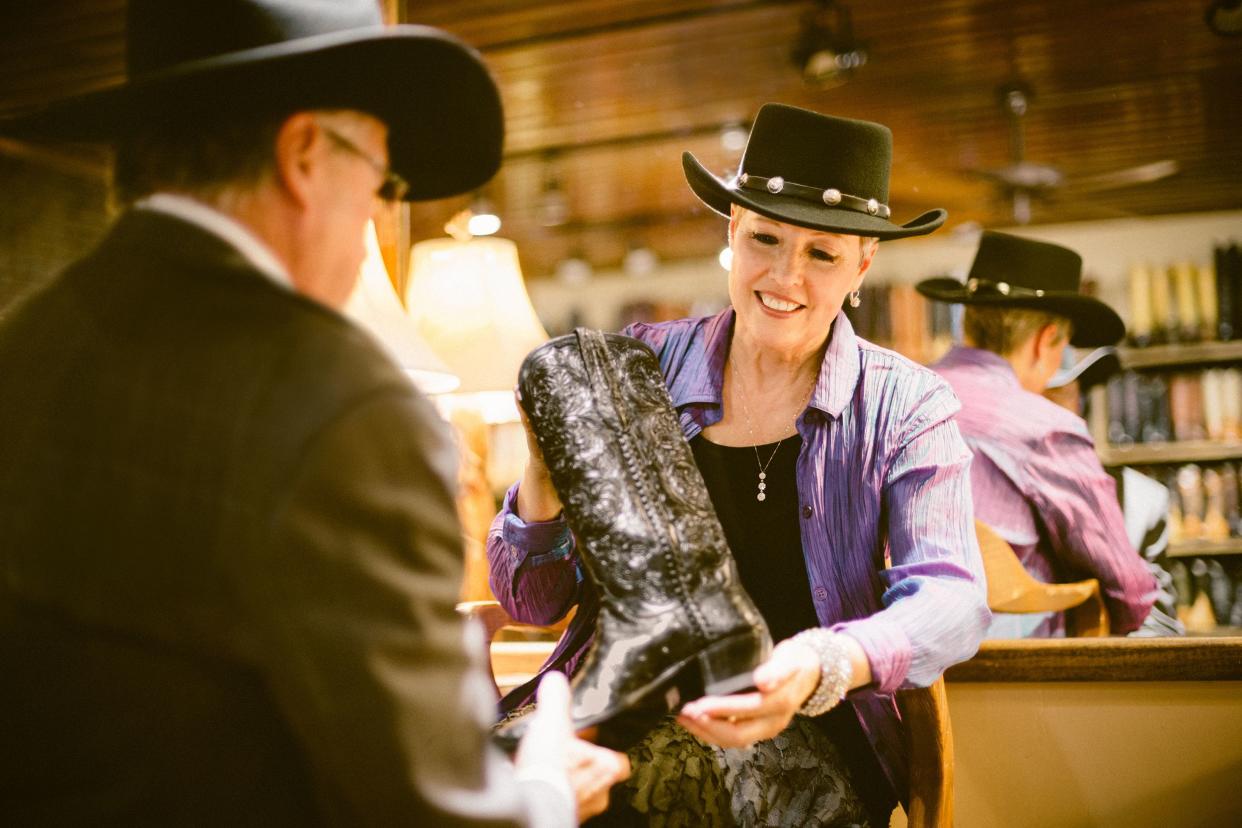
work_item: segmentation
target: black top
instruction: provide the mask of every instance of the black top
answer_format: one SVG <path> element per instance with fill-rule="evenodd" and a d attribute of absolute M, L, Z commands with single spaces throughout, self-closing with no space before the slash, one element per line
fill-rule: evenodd
<path fill-rule="evenodd" d="M 743 585 L 767 623 L 774 642 L 779 642 L 805 629 L 819 626 L 802 549 L 795 466 L 803 440 L 796 434 L 778 442 L 759 446 L 730 447 L 714 444 L 699 434 L 689 442 L 737 566 Z M 857 791 L 870 812 L 873 824 L 884 825 L 897 801 L 850 704 L 841 704 L 816 719 L 841 751 Z M 761 461 L 765 472 L 764 501 L 757 500 Z"/>
<path fill-rule="evenodd" d="M 799 503 L 796 485 L 796 462 L 803 440 L 796 434 L 782 441 L 762 446 L 729 447 L 712 443 L 699 434 L 690 443 L 696 462 L 706 482 L 711 499 L 740 572 L 742 583 L 768 624 L 773 640 L 777 642 L 819 624 L 812 600 L 807 567 L 803 556 L 798 513 Z M 760 466 L 755 452 L 766 466 L 765 501 L 757 500 Z"/>

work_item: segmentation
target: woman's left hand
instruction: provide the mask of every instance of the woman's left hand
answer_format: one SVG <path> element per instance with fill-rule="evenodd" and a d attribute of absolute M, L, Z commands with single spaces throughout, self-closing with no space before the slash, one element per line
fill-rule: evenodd
<path fill-rule="evenodd" d="M 726 696 L 705 696 L 685 704 L 678 716 L 678 722 L 688 731 L 705 742 L 728 748 L 746 747 L 756 742 L 774 737 L 789 725 L 793 717 L 817 687 L 821 676 L 821 665 L 818 655 L 805 644 L 790 639 L 781 642 L 774 648 L 771 657 L 753 672 L 757 691 Z"/>

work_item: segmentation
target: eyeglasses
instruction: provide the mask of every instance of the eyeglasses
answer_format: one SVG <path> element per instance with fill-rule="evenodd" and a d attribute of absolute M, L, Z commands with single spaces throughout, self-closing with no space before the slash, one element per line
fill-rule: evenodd
<path fill-rule="evenodd" d="M 402 177 L 385 164 L 381 162 L 362 149 L 352 141 L 332 128 L 320 123 L 319 125 L 327 136 L 342 149 L 356 156 L 364 161 L 381 176 L 382 182 L 376 192 L 377 196 L 386 201 L 401 201 L 409 190 L 409 183 Z"/>

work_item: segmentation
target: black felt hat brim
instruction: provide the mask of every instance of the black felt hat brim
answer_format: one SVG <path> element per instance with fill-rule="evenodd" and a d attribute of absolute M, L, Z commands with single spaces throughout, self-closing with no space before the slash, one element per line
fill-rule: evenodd
<path fill-rule="evenodd" d="M 730 187 L 711 173 L 688 151 L 682 155 L 683 171 L 692 190 L 707 206 L 726 217 L 730 215 L 730 204 L 736 204 L 771 219 L 814 230 L 872 237 L 887 240 L 927 234 L 939 228 L 948 217 L 944 209 L 934 209 L 903 225 L 898 225 L 877 216 L 782 195 Z"/>
<path fill-rule="evenodd" d="M 1076 293 L 1048 291 L 1041 297 L 1010 297 L 992 293 L 982 294 L 969 292 L 964 284 L 950 278 L 933 278 L 918 283 L 916 287 L 919 293 L 934 300 L 950 303 L 994 307 L 1009 307 L 1041 311 L 1066 317 L 1074 324 L 1070 344 L 1075 347 L 1097 347 L 1116 344 L 1125 334 L 1125 326 L 1121 318 L 1111 307 L 1097 299 Z"/>
<path fill-rule="evenodd" d="M 111 142 L 125 135 L 135 125 L 163 119 L 188 119 L 248 114 L 279 115 L 305 109 L 346 108 L 371 113 L 388 125 L 390 166 L 410 183 L 409 200 L 442 198 L 471 190 L 490 180 L 500 166 L 503 139 L 503 118 L 499 94 L 480 57 L 470 47 L 436 29 L 415 24 L 346 30 L 296 39 L 190 62 L 114 87 L 64 100 L 0 124 L 0 132 L 29 139 Z"/>

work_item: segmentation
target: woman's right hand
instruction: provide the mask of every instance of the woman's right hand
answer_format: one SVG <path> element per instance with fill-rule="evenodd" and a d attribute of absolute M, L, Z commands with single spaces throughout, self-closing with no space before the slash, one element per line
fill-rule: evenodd
<path fill-rule="evenodd" d="M 522 404 L 520 393 L 515 390 L 515 399 L 526 437 L 528 449 L 528 460 L 518 489 L 516 507 L 518 517 L 528 523 L 548 521 L 557 517 L 562 512 L 562 505 L 558 495 L 550 480 L 550 473 L 545 463 L 539 446 Z"/>

